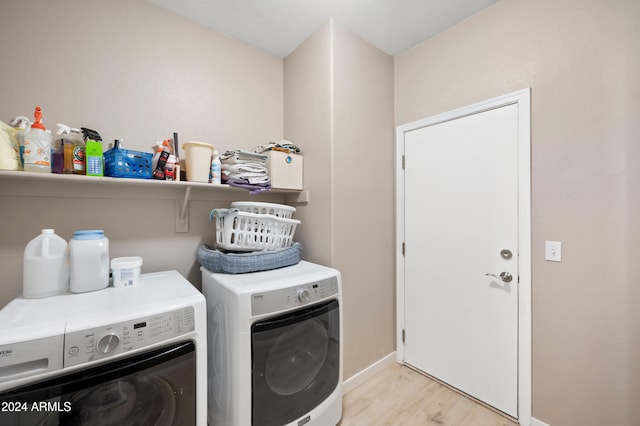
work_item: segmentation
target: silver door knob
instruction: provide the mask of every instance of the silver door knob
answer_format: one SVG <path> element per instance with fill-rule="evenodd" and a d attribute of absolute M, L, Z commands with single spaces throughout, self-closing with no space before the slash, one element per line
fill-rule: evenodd
<path fill-rule="evenodd" d="M 501 272 L 499 276 L 490 273 L 486 273 L 485 276 L 490 276 L 501 280 L 506 283 L 507 283 L 511 282 L 513 278 L 511 274 L 508 272 Z"/>

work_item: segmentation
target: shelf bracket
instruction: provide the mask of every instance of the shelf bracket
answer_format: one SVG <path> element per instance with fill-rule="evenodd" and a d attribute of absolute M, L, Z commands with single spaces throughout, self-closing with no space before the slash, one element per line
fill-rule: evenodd
<path fill-rule="evenodd" d="M 188 232 L 189 228 L 189 200 L 192 186 L 186 186 L 183 196 L 178 196 L 176 203 L 176 212 L 175 233 L 184 233 Z"/>

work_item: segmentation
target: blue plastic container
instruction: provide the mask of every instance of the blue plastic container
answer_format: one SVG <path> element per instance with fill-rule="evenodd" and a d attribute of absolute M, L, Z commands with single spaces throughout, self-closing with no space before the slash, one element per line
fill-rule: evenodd
<path fill-rule="evenodd" d="M 153 171 L 152 168 L 152 161 L 153 155 L 150 153 L 117 148 L 113 148 L 104 153 L 105 165 L 105 175 L 110 177 L 129 178 L 151 179 Z"/>

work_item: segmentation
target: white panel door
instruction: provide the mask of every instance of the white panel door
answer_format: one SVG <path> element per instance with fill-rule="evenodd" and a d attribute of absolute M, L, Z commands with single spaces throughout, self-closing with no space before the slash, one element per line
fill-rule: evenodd
<path fill-rule="evenodd" d="M 405 362 L 514 417 L 518 415 L 518 105 L 508 105 L 407 132 L 404 140 L 405 180 Z"/>

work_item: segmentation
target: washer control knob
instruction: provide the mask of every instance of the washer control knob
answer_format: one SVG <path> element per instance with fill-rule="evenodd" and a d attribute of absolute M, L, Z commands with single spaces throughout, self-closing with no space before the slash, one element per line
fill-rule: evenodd
<path fill-rule="evenodd" d="M 111 333 L 104 336 L 98 341 L 97 346 L 98 351 L 103 354 L 107 354 L 112 351 L 116 349 L 119 344 L 119 338 L 115 333 Z"/>
<path fill-rule="evenodd" d="M 310 295 L 309 291 L 305 289 L 299 289 L 297 292 L 297 297 L 299 302 L 305 303 L 309 301 Z"/>

